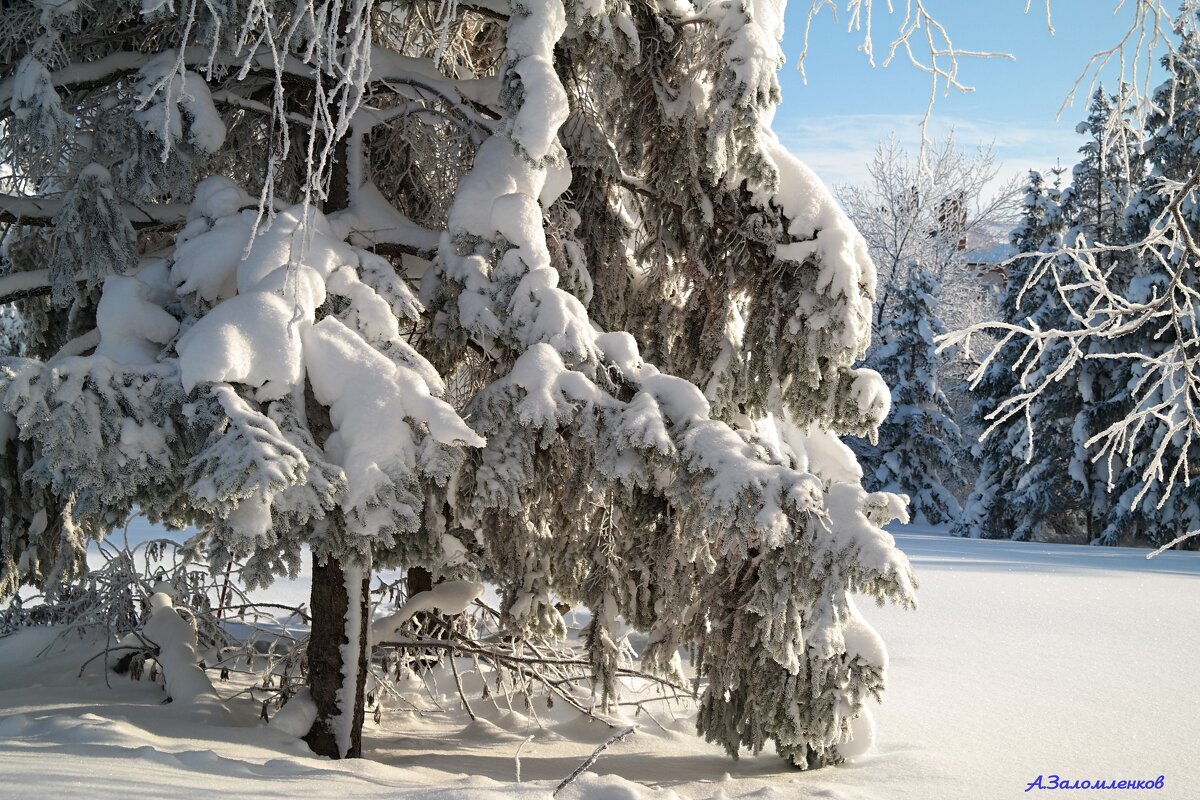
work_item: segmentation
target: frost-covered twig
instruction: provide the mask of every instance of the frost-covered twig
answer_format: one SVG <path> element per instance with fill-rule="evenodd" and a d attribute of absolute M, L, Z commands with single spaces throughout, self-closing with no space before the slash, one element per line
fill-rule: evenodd
<path fill-rule="evenodd" d="M 808 0 L 802 48 L 798 58 L 798 68 L 806 80 L 806 63 L 813 26 L 820 13 L 826 9 L 836 18 L 839 10 L 846 10 L 848 31 L 863 33 L 859 48 L 874 67 L 877 19 L 884 16 L 897 18 L 882 65 L 888 67 L 898 54 L 903 54 L 909 65 L 928 76 L 930 84 L 928 99 L 919 124 L 922 143 L 919 161 L 923 170 L 926 166 L 925 145 L 932 144 L 927 132 L 938 95 L 955 91 L 970 92 L 974 89 L 960 80 L 960 69 L 965 59 L 1013 59 L 1010 53 L 964 49 L 956 45 L 951 33 L 925 0 L 907 0 L 901 6 L 872 0 Z M 1102 73 L 1113 63 L 1119 68 L 1119 81 L 1136 89 L 1141 114 L 1152 109 L 1152 80 L 1157 80 L 1153 62 L 1161 51 L 1176 52 L 1169 33 L 1173 11 L 1161 0 L 1110 0 L 1111 14 L 1128 14 L 1129 21 L 1116 42 L 1093 53 L 1063 100 L 1059 113 L 1071 106 L 1082 87 L 1090 96 Z M 1050 36 L 1055 33 L 1052 17 L 1053 0 L 1044 0 L 1045 26 Z M 1025 0 L 1024 10 L 1027 15 L 1033 10 L 1034 0 Z"/>
<path fill-rule="evenodd" d="M 949 31 L 930 10 L 924 0 L 906 0 L 894 37 L 890 42 L 882 66 L 888 67 L 901 52 L 912 67 L 928 75 L 930 82 L 928 101 L 919 125 L 923 144 L 919 156 L 923 168 L 925 164 L 925 144 L 932 144 L 926 133 L 939 90 L 948 93 L 952 89 L 962 92 L 972 92 L 974 88 L 961 82 L 959 77 L 960 61 L 967 59 L 1013 59 L 1009 53 L 963 49 L 955 44 Z M 845 9 L 848 15 L 848 31 L 862 31 L 863 38 L 859 48 L 875 67 L 874 22 L 881 5 L 889 16 L 894 13 L 892 2 L 878 3 L 873 0 L 845 0 Z M 810 0 L 805 26 L 802 49 L 798 59 L 798 68 L 806 80 L 805 64 L 812 27 L 816 18 L 825 7 L 836 16 L 840 6 L 836 0 Z"/>
<path fill-rule="evenodd" d="M 556 797 L 561 791 L 591 767 L 598 759 L 601 753 L 609 747 L 618 742 L 637 730 L 636 726 L 630 726 L 615 733 L 597 747 L 588 758 L 582 763 L 569 775 L 561 781 L 552 793 L 552 797 Z"/>
<path fill-rule="evenodd" d="M 1146 559 L 1150 559 L 1161 554 L 1166 551 L 1190 538 L 1200 536 L 1200 529 L 1187 532 L 1164 544 L 1146 555 Z"/>
<path fill-rule="evenodd" d="M 449 659 L 455 682 L 456 688 L 464 709 L 473 722 L 477 719 L 468 701 L 464 692 L 461 679 L 453 653 L 451 653 Z"/>
<path fill-rule="evenodd" d="M 505 670 L 511 671 L 522 678 L 531 679 L 545 687 L 556 696 L 581 713 L 599 719 L 610 727 L 615 727 L 612 723 L 597 716 L 593 710 L 586 707 L 569 692 L 563 689 L 552 679 L 543 674 L 539 666 L 544 664 L 552 666 L 568 664 L 584 667 L 590 663 L 580 659 L 543 659 L 532 657 L 524 657 L 473 644 L 467 641 L 425 640 L 400 640 L 381 643 L 381 646 L 390 646 L 404 648 L 424 648 L 439 649 L 451 652 L 458 650 L 470 653 Z"/>
<path fill-rule="evenodd" d="M 1170 53 L 1177 52 L 1171 36 L 1171 21 L 1174 10 L 1169 10 L 1161 0 L 1118 0 L 1112 4 L 1112 15 L 1126 10 L 1131 15 L 1129 23 L 1117 42 L 1092 54 L 1060 106 L 1059 116 L 1073 104 L 1080 89 L 1086 85 L 1086 95 L 1092 94 L 1106 68 L 1115 61 L 1119 69 L 1119 81 L 1135 88 L 1139 101 L 1139 112 L 1151 108 L 1153 93 L 1151 80 L 1158 81 L 1153 66 L 1160 47 Z M 1047 0 L 1047 14 L 1049 19 L 1049 0 Z"/>
<path fill-rule="evenodd" d="M 837 197 L 864 238 L 879 274 L 872 326 L 876 343 L 884 320 L 894 313 L 893 300 L 916 268 L 929 273 L 943 284 L 940 299 L 943 320 L 955 329 L 990 317 L 990 312 L 976 289 L 980 277 L 967 267 L 973 248 L 997 236 L 991 228 L 1011 225 L 1021 188 L 1016 179 L 998 180 L 1000 169 L 992 147 L 980 146 L 974 150 L 960 149 L 953 132 L 927 150 L 924 170 L 909 155 L 894 134 L 879 143 L 868 169 L 871 180 L 865 184 L 838 187 Z"/>
<path fill-rule="evenodd" d="M 970 376 L 974 386 L 996 371 L 1002 351 L 1014 379 L 1013 390 L 992 407 L 984 436 L 1016 424 L 1024 425 L 1026 458 L 1031 459 L 1039 406 L 1050 389 L 1082 373 L 1103 375 L 1113 387 L 1108 398 L 1082 397 L 1081 402 L 1108 401 L 1110 408 L 1103 416 L 1078 417 L 1073 436 L 1092 464 L 1100 464 L 1100 480 L 1117 515 L 1107 528 L 1114 532 L 1149 498 L 1159 512 L 1171 501 L 1175 510 L 1159 524 L 1155 539 L 1195 526 L 1186 494 L 1195 477 L 1200 441 L 1200 290 L 1194 278 L 1200 259 L 1195 230 L 1200 173 L 1190 153 L 1177 151 L 1178 128 L 1190 129 L 1192 109 L 1181 106 L 1174 118 L 1165 98 L 1181 86 L 1194 85 L 1196 42 L 1192 6 L 1185 5 L 1183 28 L 1187 53 L 1166 60 L 1174 79 L 1156 93 L 1159 110 L 1148 126 L 1145 145 L 1136 147 L 1155 169 L 1139 162 L 1137 170 L 1105 181 L 1126 180 L 1128 196 L 1115 200 L 1124 222 L 1100 239 L 1080 233 L 1040 251 L 1022 253 L 1009 261 L 1021 277 L 1008 291 L 1018 309 L 1028 296 L 1043 297 L 1042 304 L 1059 310 L 1051 316 L 1035 316 L 974 325 L 941 338 L 941 348 L 969 344 L 974 336 L 987 332 L 1000 340 Z"/>
<path fill-rule="evenodd" d="M 514 756 L 515 766 L 515 778 L 517 783 L 522 783 L 521 772 L 521 761 L 520 759 L 521 753 L 525 746 L 535 738 L 531 735 L 526 737 L 519 746 Z"/>

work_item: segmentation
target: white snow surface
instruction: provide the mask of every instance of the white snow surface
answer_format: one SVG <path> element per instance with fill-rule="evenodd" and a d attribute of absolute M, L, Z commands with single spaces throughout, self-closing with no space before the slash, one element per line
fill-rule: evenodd
<path fill-rule="evenodd" d="M 367 248 L 379 243 L 403 243 L 421 251 L 432 252 L 438 247 L 439 234 L 416 224 L 399 212 L 372 183 L 364 183 L 354 190 L 350 207 L 329 215 L 329 222 L 341 238 L 347 238 L 352 244 Z"/>
<path fill-rule="evenodd" d="M 336 429 L 325 445 L 326 453 L 345 469 L 349 486 L 346 508 L 366 507 L 384 484 L 390 482 L 390 470 L 412 471 L 418 457 L 409 420 L 425 423 L 432 438 L 444 444 L 465 443 L 470 446 L 482 446 L 486 441 L 468 427 L 447 402 L 433 396 L 419 372 L 393 362 L 369 346 L 336 318 L 328 317 L 303 331 L 304 361 L 316 398 L 330 409 L 330 417 Z"/>
<path fill-rule="evenodd" d="M 244 208 L 257 204 L 243 188 L 227 178 L 217 175 L 202 180 L 196 187 L 187 217 L 189 222 L 202 217 L 216 219 L 233 215 Z"/>
<path fill-rule="evenodd" d="M 533 161 L 540 163 L 555 150 L 558 129 L 567 118 L 569 111 L 567 96 L 554 67 L 554 46 L 566 30 L 566 14 L 561 0 L 524 0 L 514 5 L 506 36 L 507 56 L 523 86 L 523 98 L 520 106 L 511 117 L 511 137 Z"/>
<path fill-rule="evenodd" d="M 765 152 L 775 165 L 779 175 L 779 186 L 773 195 L 763 191 L 759 193 L 758 202 L 765 205 L 768 201 L 780 204 L 790 221 L 787 233 L 795 240 L 777 247 L 776 258 L 801 262 L 813 255 L 819 270 L 815 291 L 840 299 L 846 306 L 843 318 L 842 343 L 851 348 L 869 340 L 872 303 L 876 288 L 876 270 L 864 239 L 821 179 L 805 164 L 787 150 L 768 126 L 759 130 Z M 789 323 L 795 330 L 814 325 L 810 309 L 800 307 Z"/>
<path fill-rule="evenodd" d="M 293 738 L 300 738 L 306 735 L 311 728 L 317 717 L 317 709 L 308 687 L 302 687 L 269 721 L 270 728 Z"/>
<path fill-rule="evenodd" d="M 841 767 L 802 774 L 769 753 L 733 761 L 695 737 L 687 709 L 653 705 L 630 721 L 639 731 L 605 751 L 589 772 L 558 796 L 564 800 L 691 798 L 698 800 L 946 800 L 1033 797 L 1023 790 L 1040 775 L 1089 780 L 1164 779 L 1163 790 L 1049 793 L 1064 797 L 1195 798 L 1200 766 L 1186 744 L 1200 740 L 1200 721 L 1189 687 L 1200 659 L 1200 630 L 1192 623 L 1200 580 L 1200 554 L 1169 552 L 1148 562 L 1145 550 L 954 539 L 940 530 L 911 526 L 892 529 L 921 578 L 921 609 L 870 608 L 870 621 L 888 643 L 890 687 L 881 706 L 872 703 L 876 749 Z M 386 706 L 381 724 L 366 721 L 366 759 L 337 762 L 311 757 L 284 713 L 303 714 L 303 698 L 293 699 L 270 725 L 258 721 L 258 703 L 231 700 L 232 723 L 200 725 L 163 700 L 163 686 L 113 675 L 108 689 L 97 658 L 78 679 L 80 664 L 100 646 L 67 638 L 55 643 L 55 629 L 32 629 L 0 641 L 0 768 L 6 796 L 202 800 L 212 797 L 413 800 L 541 800 L 609 734 L 607 727 L 569 713 L 562 705 L 512 710 L 480 699 L 481 680 L 468 659 L 458 661 L 467 695 L 479 719 L 473 723 L 460 711 L 453 680 L 442 674 L 429 684 L 447 713 L 436 712 L 422 680 L 413 676 L 413 698 L 425 697 L 422 714 Z M 286 603 L 306 599 L 309 575 L 267 589 L 268 595 Z M 871 721 L 855 721 L 856 743 L 869 738 Z M 516 783 L 514 754 L 532 736 L 521 752 L 521 783 Z M 568 614 L 572 628 L 587 624 L 585 614 Z M 222 697 L 238 691 L 232 684 L 217 684 Z"/>
<path fill-rule="evenodd" d="M 559 274 L 550 261 L 538 199 L 561 190 L 562 171 L 536 167 L 515 151 L 512 141 L 496 134 L 485 141 L 477 152 L 471 171 L 460 182 L 449 215 L 449 231 L 489 239 L 500 237 L 510 245 L 493 271 L 480 255 L 457 255 L 449 235 L 443 236 L 440 250 L 447 276 L 464 286 L 457 302 L 462 323 L 485 338 L 497 335 L 507 323 L 513 337 L 527 348 L 547 342 L 570 364 L 595 358 L 594 332 L 583 304 L 573 295 L 558 288 Z M 498 304 L 498 283 L 517 280 L 518 284 L 507 307 Z"/>
<path fill-rule="evenodd" d="M 287 395 L 303 376 L 299 330 L 294 323 L 295 305 L 281 296 L 266 292 L 247 292 L 224 301 L 184 333 L 176 344 L 185 389 L 191 391 L 197 384 L 205 382 L 237 382 L 260 388 L 259 398 L 276 399 Z"/>
<path fill-rule="evenodd" d="M 23 120 L 35 111 L 50 113 L 58 111 L 59 105 L 59 98 L 54 90 L 51 75 L 42 62 L 30 55 L 26 55 L 18 65 L 12 79 L 13 80 L 9 109 L 17 120 Z"/>

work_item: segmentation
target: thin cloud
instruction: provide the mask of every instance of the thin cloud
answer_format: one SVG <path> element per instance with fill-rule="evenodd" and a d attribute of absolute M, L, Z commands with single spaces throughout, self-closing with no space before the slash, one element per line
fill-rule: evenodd
<path fill-rule="evenodd" d="M 894 132 L 906 147 L 915 152 L 920 142 L 919 115 L 852 114 L 777 120 L 776 130 L 782 141 L 829 185 L 862 183 L 869 179 L 867 167 L 879 142 Z M 1028 169 L 1049 170 L 1059 161 L 1066 166 L 1073 164 L 1083 140 L 1066 124 L 1050 127 L 972 119 L 956 119 L 942 116 L 930 121 L 928 135 L 935 140 L 943 138 L 953 129 L 957 145 L 962 148 L 992 145 L 1003 174 L 1024 174 Z"/>

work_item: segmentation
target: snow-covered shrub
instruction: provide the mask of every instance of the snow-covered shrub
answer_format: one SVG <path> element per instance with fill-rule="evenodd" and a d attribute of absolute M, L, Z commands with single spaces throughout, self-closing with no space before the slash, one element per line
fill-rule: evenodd
<path fill-rule="evenodd" d="M 220 589 L 206 568 L 187 557 L 179 543 L 165 539 L 145 541 L 131 547 L 117 535 L 95 545 L 100 564 L 88 571 L 86 577 L 47 595 L 15 594 L 0 613 L 0 637 L 29 626 L 52 626 L 62 629 L 62 635 L 90 638 L 98 635 L 110 645 L 110 669 L 122 657 L 128 664 L 129 649 L 152 651 L 152 646 L 143 642 L 124 645 L 119 643 L 135 640 L 148 619 L 149 599 L 156 592 L 168 592 L 183 609 L 205 649 L 228 647 L 234 640 L 223 628 L 216 602 Z"/>
<path fill-rule="evenodd" d="M 230 562 L 216 575 L 197 559 L 194 548 L 172 539 L 151 539 L 132 545 L 119 534 L 94 545 L 93 559 L 99 562 L 82 578 L 43 596 L 26 592 L 13 595 L 0 610 L 0 638 L 30 627 L 52 627 L 59 637 L 83 641 L 94 654 L 80 666 L 99 660 L 113 681 L 118 674 L 133 680 L 162 680 L 166 694 L 181 706 L 196 707 L 208 720 L 227 721 L 230 712 L 213 689 L 213 681 L 237 675 L 251 701 L 275 704 L 277 708 L 287 703 L 303 679 L 307 616 L 302 609 L 290 609 L 274 603 L 261 604 L 247 595 L 240 580 L 246 565 Z"/>

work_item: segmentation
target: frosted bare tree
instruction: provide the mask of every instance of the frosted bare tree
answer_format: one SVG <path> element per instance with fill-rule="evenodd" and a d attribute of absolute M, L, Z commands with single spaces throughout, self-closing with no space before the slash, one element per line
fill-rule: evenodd
<path fill-rule="evenodd" d="M 1014 180 L 1002 180 L 992 148 L 959 149 L 952 134 L 927 148 L 923 167 L 916 153 L 907 151 L 895 134 L 880 142 L 869 166 L 869 181 L 860 185 L 838 187 L 838 198 L 864 237 L 880 276 L 873 322 L 873 345 L 866 362 L 893 380 L 895 350 L 884 344 L 884 331 L 895 327 L 902 312 L 899 300 L 917 273 L 924 275 L 936 289 L 937 324 L 957 329 L 996 318 L 996 295 L 988 275 L 981 275 L 976 261 L 979 251 L 1004 253 L 1004 237 L 1016 213 L 1017 186 Z M 966 422 L 975 402 L 966 379 L 978 363 L 975 353 L 962 349 L 928 358 L 933 373 L 924 379 L 941 387 L 930 391 L 953 409 L 952 418 Z M 943 470 L 946 487 L 962 496 L 975 477 L 974 462 L 956 431 L 948 458 L 960 462 L 958 470 Z M 892 448 L 855 444 L 869 472 L 878 472 L 892 459 Z M 906 480 L 920 480 L 916 475 L 906 478 L 889 477 L 886 485 L 904 486 Z M 962 428 L 971 440 L 983 431 L 972 426 Z M 894 443 L 897 429 L 887 429 Z M 940 510 L 933 514 L 940 519 L 946 515 Z M 909 497 L 925 496 L 914 490 Z"/>
<path fill-rule="evenodd" d="M 1001 169 L 990 146 L 967 151 L 958 147 L 952 132 L 928 149 L 923 169 L 894 133 L 879 143 L 868 167 L 869 181 L 862 184 L 838 187 L 837 197 L 865 240 L 880 277 L 873 322 L 876 334 L 894 313 L 890 305 L 894 294 L 906 287 L 910 273 L 919 269 L 943 286 L 939 296 L 941 319 L 954 328 L 988 320 L 991 304 L 982 291 L 979 277 L 967 266 L 972 247 L 997 241 L 997 230 L 1011 228 L 1020 188 L 1016 179 L 1000 180 Z"/>

